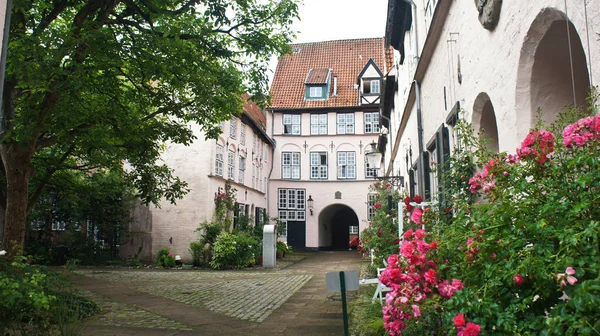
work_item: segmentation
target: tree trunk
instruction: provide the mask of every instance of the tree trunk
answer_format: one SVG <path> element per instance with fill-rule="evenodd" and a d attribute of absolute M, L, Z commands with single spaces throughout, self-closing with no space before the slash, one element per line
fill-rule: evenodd
<path fill-rule="evenodd" d="M 24 146 L 21 144 L 9 143 L 0 144 L 0 153 L 5 170 L 6 176 L 6 203 L 4 223 L 4 238 L 2 244 L 2 249 L 6 250 L 10 256 L 22 255 L 23 251 L 26 228 L 27 211 L 28 203 L 28 188 L 29 182 L 33 175 L 34 171 L 31 165 L 31 161 L 34 151 L 32 146 Z"/>

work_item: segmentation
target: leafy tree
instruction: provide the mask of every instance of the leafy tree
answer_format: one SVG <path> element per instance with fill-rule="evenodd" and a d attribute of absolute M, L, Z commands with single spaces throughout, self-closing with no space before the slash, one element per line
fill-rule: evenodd
<path fill-rule="evenodd" d="M 188 123 L 199 123 L 207 138 L 215 138 L 220 132 L 217 124 L 241 110 L 241 94 L 248 92 L 253 100 L 261 104 L 266 103 L 267 63 L 271 55 L 287 52 L 292 33 L 289 28 L 297 13 L 297 0 L 234 1 L 212 0 L 13 0 L 0 129 L 0 150 L 6 182 L 2 187 L 0 203 L 5 210 L 5 222 L 3 248 L 16 255 L 22 251 L 27 217 L 45 185 L 56 171 L 63 169 L 87 170 L 118 167 L 127 161 L 127 179 L 145 203 L 156 203 L 163 197 L 173 202 L 187 191 L 186 187 L 159 158 L 164 142 L 188 144 L 195 140 Z"/>

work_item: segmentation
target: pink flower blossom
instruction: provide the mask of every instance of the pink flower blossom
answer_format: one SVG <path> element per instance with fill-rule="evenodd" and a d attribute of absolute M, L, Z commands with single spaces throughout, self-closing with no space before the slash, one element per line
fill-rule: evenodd
<path fill-rule="evenodd" d="M 424 277 L 426 281 L 433 285 L 437 285 L 437 281 L 435 277 L 436 275 L 436 271 L 433 269 L 429 269 L 426 273 L 425 271 Z"/>
<path fill-rule="evenodd" d="M 418 306 L 414 304 L 412 306 L 411 304 L 411 309 L 412 307 L 414 317 L 418 317 L 417 318 L 421 316 L 421 314 L 419 306 Z"/>
<path fill-rule="evenodd" d="M 480 333 L 480 326 L 476 324 L 470 322 L 468 323 L 467 323 L 465 328 L 457 333 L 458 336 L 478 336 Z"/>
<path fill-rule="evenodd" d="M 455 327 L 464 327 L 465 325 L 465 320 L 464 315 L 465 314 L 461 313 L 457 315 L 456 315 L 454 319 L 454 323 Z"/>
<path fill-rule="evenodd" d="M 426 234 L 424 230 L 422 229 L 418 229 L 415 233 L 415 237 L 420 240 L 424 238 Z"/>
<path fill-rule="evenodd" d="M 514 276 L 513 280 L 514 280 L 517 286 L 519 286 L 523 285 L 524 281 L 524 279 L 520 274 L 516 274 L 518 275 Z"/>
<path fill-rule="evenodd" d="M 413 197 L 413 200 L 415 203 L 420 204 L 422 201 L 423 203 L 423 199 L 422 196 L 418 195 L 415 195 L 414 199 Z"/>
<path fill-rule="evenodd" d="M 406 239 L 410 239 L 408 238 L 412 237 L 413 233 L 413 231 L 414 230 L 410 229 L 406 231 L 403 236 Z"/>
<path fill-rule="evenodd" d="M 411 220 L 416 223 L 419 224 L 423 223 L 422 222 L 422 220 L 423 210 L 420 208 L 415 208 L 411 215 Z"/>
<path fill-rule="evenodd" d="M 393 254 L 389 256 L 387 261 L 389 266 L 392 267 L 398 267 L 398 256 L 397 254 Z"/>
<path fill-rule="evenodd" d="M 400 249 L 401 255 L 407 258 L 413 255 L 414 251 L 414 246 L 412 243 L 405 240 L 402 244 Z"/>

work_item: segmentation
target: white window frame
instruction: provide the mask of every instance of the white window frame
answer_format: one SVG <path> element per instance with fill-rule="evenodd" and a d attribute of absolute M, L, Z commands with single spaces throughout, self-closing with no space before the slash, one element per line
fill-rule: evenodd
<path fill-rule="evenodd" d="M 233 117 L 234 118 L 230 120 L 230 135 L 229 133 L 230 138 L 235 139 L 236 139 L 237 133 L 237 118 Z"/>
<path fill-rule="evenodd" d="M 327 152 L 310 152 L 310 179 L 318 179 L 322 180 L 328 178 L 328 174 L 327 170 L 328 166 Z M 323 164 L 323 157 L 325 161 Z"/>
<path fill-rule="evenodd" d="M 380 79 L 371 79 L 370 82 L 370 94 L 380 94 L 381 88 L 381 83 Z"/>
<path fill-rule="evenodd" d="M 239 158 L 239 165 L 238 169 L 239 173 L 238 180 L 239 183 L 244 184 L 244 180 L 246 167 L 246 157 L 240 155 Z"/>
<path fill-rule="evenodd" d="M 283 124 L 283 134 L 286 135 L 301 135 L 301 115 L 297 114 L 283 114 L 282 118 Z"/>
<path fill-rule="evenodd" d="M 375 212 L 376 210 L 374 206 L 376 202 L 377 194 L 373 193 L 369 193 L 368 195 L 367 193 L 367 220 L 371 220 L 374 218 Z"/>
<path fill-rule="evenodd" d="M 224 152 L 224 146 L 220 144 L 216 143 L 215 167 L 215 175 L 219 176 L 223 176 L 223 166 L 224 162 L 223 158 Z"/>
<path fill-rule="evenodd" d="M 364 115 L 365 133 L 370 134 L 376 134 L 380 132 L 379 119 L 379 112 L 365 112 Z"/>
<path fill-rule="evenodd" d="M 298 221 L 302 221 L 306 220 L 306 193 L 305 189 L 284 188 L 280 188 L 277 193 L 278 197 L 277 200 L 278 216 L 279 220 L 285 221 L 287 226 L 287 220 Z"/>
<path fill-rule="evenodd" d="M 51 230 L 54 231 L 66 231 L 66 222 L 61 220 L 53 220 L 52 223 Z"/>
<path fill-rule="evenodd" d="M 359 232 L 359 226 L 357 225 L 355 226 L 349 226 L 349 234 L 358 234 Z"/>
<path fill-rule="evenodd" d="M 356 179 L 356 152 L 352 151 L 337 151 L 337 165 L 338 169 L 337 175 L 338 173 L 337 179 Z"/>
<path fill-rule="evenodd" d="M 243 123 L 241 124 L 240 133 L 240 143 L 241 145 L 245 145 L 245 139 L 246 135 L 245 128 L 245 124 Z"/>
<path fill-rule="evenodd" d="M 283 179 L 299 180 L 301 176 L 300 171 L 300 152 L 282 152 L 282 170 L 281 174 Z"/>
<path fill-rule="evenodd" d="M 354 113 L 337 113 L 336 120 L 337 135 L 338 134 L 354 134 L 355 132 L 355 122 Z"/>
<path fill-rule="evenodd" d="M 233 150 L 229 150 L 228 153 L 228 178 L 232 180 L 235 180 L 235 151 Z"/>
<path fill-rule="evenodd" d="M 310 86 L 309 89 L 309 98 L 322 98 L 323 96 L 323 86 Z"/>
<path fill-rule="evenodd" d="M 311 135 L 327 135 L 327 123 L 328 115 L 326 114 L 311 114 L 310 119 L 311 117 Z"/>

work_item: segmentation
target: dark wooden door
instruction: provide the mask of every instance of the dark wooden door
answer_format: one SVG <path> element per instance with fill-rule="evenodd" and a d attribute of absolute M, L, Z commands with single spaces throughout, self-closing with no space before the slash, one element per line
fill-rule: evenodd
<path fill-rule="evenodd" d="M 287 244 L 291 246 L 294 249 L 306 249 L 306 223 L 303 221 L 287 221 Z"/>

